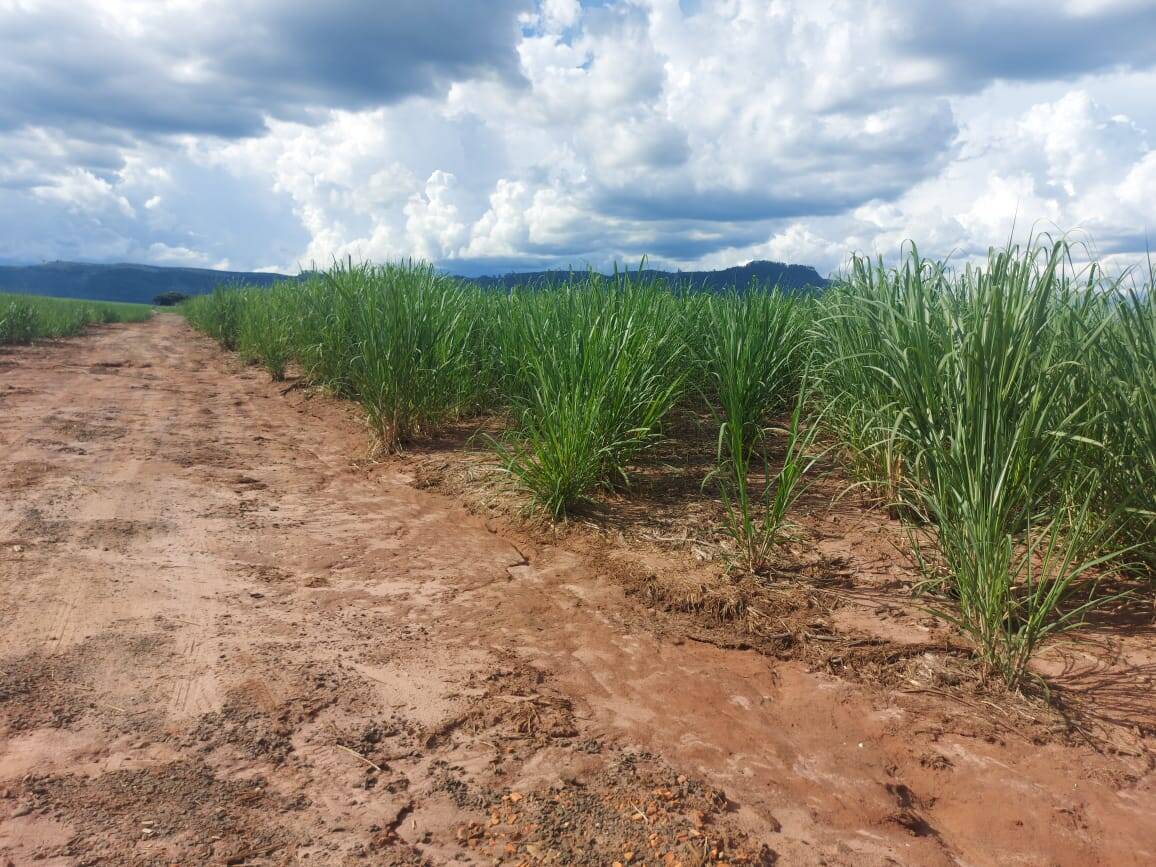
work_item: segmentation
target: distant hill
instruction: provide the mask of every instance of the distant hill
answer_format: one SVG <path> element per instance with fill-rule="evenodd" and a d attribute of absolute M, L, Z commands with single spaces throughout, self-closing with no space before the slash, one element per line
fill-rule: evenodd
<path fill-rule="evenodd" d="M 278 274 L 222 271 L 206 269 L 128 264 L 96 264 L 65 262 L 52 262 L 33 266 L 0 266 L 0 291 L 119 302 L 151 303 L 154 297 L 165 292 L 179 292 L 189 295 L 209 293 L 221 283 L 239 280 L 252 284 L 265 285 L 286 278 Z"/>
<path fill-rule="evenodd" d="M 661 279 L 703 290 L 718 291 L 734 287 L 747 288 L 754 282 L 766 286 L 775 286 L 794 291 L 816 291 L 825 288 L 828 283 L 813 267 L 758 260 L 745 265 L 711 271 L 685 271 L 671 272 L 648 269 L 641 272 L 645 277 Z M 522 285 L 534 285 L 565 282 L 573 272 L 579 275 L 583 272 L 554 270 L 550 271 L 511 273 L 503 276 L 469 278 L 480 285 L 509 288 Z"/>
<path fill-rule="evenodd" d="M 296 278 L 278 274 L 130 264 L 97 264 L 66 262 L 53 262 L 32 266 L 0 266 L 0 291 L 107 301 L 151 303 L 156 296 L 166 292 L 178 292 L 188 295 L 207 294 L 222 283 L 239 281 L 254 285 L 268 285 L 276 281 Z M 820 290 L 828 284 L 812 267 L 755 260 L 745 265 L 717 271 L 670 272 L 646 270 L 643 275 L 713 291 L 733 287 L 746 288 L 753 281 L 796 291 Z M 502 276 L 466 278 L 480 285 L 507 288 L 520 285 L 564 282 L 572 272 L 556 270 L 507 274 Z"/>

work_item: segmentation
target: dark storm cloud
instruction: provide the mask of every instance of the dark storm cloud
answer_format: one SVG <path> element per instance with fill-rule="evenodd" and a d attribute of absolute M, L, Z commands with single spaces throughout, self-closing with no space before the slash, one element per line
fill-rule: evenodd
<path fill-rule="evenodd" d="M 944 76 L 937 85 L 947 90 L 975 91 L 983 89 L 995 79 L 1019 81 L 1046 81 L 1114 69 L 1144 69 L 1156 66 L 1156 2 L 1121 3 L 1080 14 L 1055 2 L 992 2 L 921 0 L 904 7 L 897 47 L 905 54 L 934 60 L 943 65 Z"/>
<path fill-rule="evenodd" d="M 652 190 L 625 189 L 605 192 L 595 200 L 596 206 L 605 214 L 635 220 L 664 220 L 679 219 L 731 223 L 839 213 L 873 198 L 884 198 L 900 194 L 907 187 L 897 185 L 889 188 L 872 187 L 866 190 L 838 192 L 809 189 L 795 193 L 765 189 L 742 191 L 720 190 L 697 190 L 689 186 L 682 189 Z"/>
<path fill-rule="evenodd" d="M 307 102 L 363 107 L 388 103 L 412 94 L 428 92 L 452 80 L 493 72 L 513 77 L 518 72 L 514 43 L 519 34 L 515 16 L 526 4 L 512 0 L 488 0 L 484 3 L 464 3 L 459 0 L 376 0 L 341 0 L 325 3 L 300 0 L 264 0 L 252 31 L 255 44 L 230 43 L 222 60 L 228 75 L 239 80 L 260 82 L 291 99 L 297 95 Z"/>
<path fill-rule="evenodd" d="M 135 135 L 196 133 L 235 137 L 260 133 L 265 117 L 305 120 L 315 111 L 336 108 L 361 109 L 394 103 L 412 95 L 436 92 L 455 80 L 488 75 L 517 79 L 517 13 L 525 7 L 525 0 L 489 0 L 485 3 L 462 3 L 457 0 L 335 0 L 323 4 L 298 0 L 246 0 L 163 14 L 137 28 L 120 27 L 93 10 L 60 2 L 0 10 L 0 129 L 39 126 L 116 129 Z"/>
<path fill-rule="evenodd" d="M 890 201 L 905 193 L 914 184 L 936 174 L 951 156 L 958 128 L 950 108 L 943 100 L 923 100 L 918 120 L 881 134 L 864 133 L 855 138 L 803 137 L 773 162 L 760 153 L 728 153 L 725 158 L 749 167 L 742 186 L 701 186 L 681 172 L 659 172 L 644 182 L 599 189 L 593 199 L 596 208 L 606 214 L 631 220 L 652 221 L 691 220 L 729 225 L 732 230 L 744 223 L 827 216 L 845 212 L 873 200 Z M 862 129 L 866 123 L 866 114 L 850 111 L 844 116 Z M 712 251 L 691 246 L 686 251 L 701 255 Z"/>

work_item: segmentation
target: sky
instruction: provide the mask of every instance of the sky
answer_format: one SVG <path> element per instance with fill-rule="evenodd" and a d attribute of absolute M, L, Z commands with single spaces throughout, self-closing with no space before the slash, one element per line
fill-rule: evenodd
<path fill-rule="evenodd" d="M 910 239 L 926 254 L 967 259 L 1029 232 L 1071 232 L 1110 263 L 1140 262 L 1156 231 L 1156 0 L 407 0 L 0 0 L 0 264 L 64 259 L 294 272 L 349 256 L 357 260 L 424 259 L 463 275 L 647 260 L 656 268 L 718 268 L 762 258 L 816 266 L 824 275 L 842 267 L 852 252 L 892 256 Z"/>

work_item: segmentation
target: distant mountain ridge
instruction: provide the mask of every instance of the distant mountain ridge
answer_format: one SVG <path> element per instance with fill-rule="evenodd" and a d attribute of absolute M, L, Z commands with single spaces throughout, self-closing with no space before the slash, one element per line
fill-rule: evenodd
<path fill-rule="evenodd" d="M 117 302 L 151 303 L 154 297 L 165 292 L 179 292 L 188 295 L 209 293 L 219 284 L 238 280 L 259 285 L 267 285 L 287 277 L 278 274 L 222 271 L 207 269 L 130 264 L 98 264 L 67 262 L 51 262 L 33 266 L 0 266 L 0 291 Z"/>
<path fill-rule="evenodd" d="M 648 269 L 631 273 L 710 291 L 718 291 L 734 287 L 747 288 L 754 282 L 768 286 L 778 286 L 786 290 L 798 291 L 821 290 L 829 283 L 813 267 L 761 260 L 756 260 L 745 265 L 710 271 L 679 271 L 673 272 Z M 549 271 L 511 273 L 503 276 L 469 278 L 480 285 L 510 288 L 520 285 L 563 282 L 572 274 L 581 277 L 582 271 L 549 270 Z"/>
<path fill-rule="evenodd" d="M 53 262 L 28 266 L 0 266 L 0 292 L 20 293 L 108 301 L 151 303 L 156 296 L 166 292 L 178 292 L 189 295 L 206 294 L 220 284 L 238 281 L 256 285 L 268 285 L 274 282 L 299 277 L 263 272 L 243 272 L 136 264 L 98 264 L 67 262 Z M 712 291 L 733 287 L 746 288 L 753 281 L 794 291 L 812 291 L 824 288 L 828 283 L 813 267 L 755 260 L 745 265 L 714 271 L 667 272 L 648 269 L 642 275 Z M 570 274 L 581 275 L 582 271 L 553 270 L 510 274 L 491 277 L 461 277 L 482 286 L 500 287 L 563 282 Z"/>

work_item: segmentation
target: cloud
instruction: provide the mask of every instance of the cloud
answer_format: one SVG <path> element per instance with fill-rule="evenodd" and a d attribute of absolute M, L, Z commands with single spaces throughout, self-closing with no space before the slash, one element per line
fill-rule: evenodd
<path fill-rule="evenodd" d="M 150 261 L 160 264 L 199 267 L 208 267 L 211 263 L 211 259 L 202 252 L 179 246 L 172 246 L 159 242 L 150 245 L 148 250 Z"/>
<path fill-rule="evenodd" d="M 292 0 L 0 1 L 0 258 L 133 258 L 292 269 L 342 258 L 425 257 L 451 269 L 474 271 L 640 260 L 667 266 L 725 266 L 759 256 L 838 268 L 850 249 L 889 252 L 911 236 L 929 253 L 972 255 L 1007 237 L 1012 221 L 1084 228 L 1113 257 L 1137 256 L 1156 220 L 1156 162 L 1150 140 L 1156 117 L 1149 95 L 1156 84 L 1156 5 L 1138 0 L 1004 0 L 982 4 L 945 0 L 781 0 L 495 0 L 481 4 L 448 0 L 339 0 L 326 4 Z"/>
<path fill-rule="evenodd" d="M 6 96 L 0 106 L 0 127 L 16 128 L 31 124 L 63 127 L 84 135 L 148 135 L 195 133 L 234 137 L 261 134 L 266 118 L 303 119 L 333 108 L 360 109 L 396 103 L 412 95 L 434 93 L 457 79 L 490 76 L 517 79 L 515 47 L 520 0 L 488 0 L 483 4 L 464 4 L 451 0 L 332 0 L 323 4 L 302 0 L 205 0 L 158 3 L 148 0 L 8 0 L 0 5 L 0 76 Z"/>
<path fill-rule="evenodd" d="M 246 265 L 294 267 L 309 238 L 285 196 L 270 189 L 266 179 L 237 174 L 202 159 L 195 149 L 142 145 L 117 153 L 115 160 L 104 160 L 105 152 L 99 149 L 91 170 L 70 164 L 93 154 L 93 149 L 58 132 L 38 130 L 0 137 L 0 260 L 13 261 L 72 259 L 99 261 L 157 261 L 157 253 L 167 247 L 194 250 L 207 262 L 215 263 L 235 256 Z"/>
<path fill-rule="evenodd" d="M 1123 116 L 1112 113 L 1079 88 L 994 124 L 986 116 L 961 126 L 958 157 L 940 173 L 914 186 L 893 202 L 873 202 L 829 218 L 795 220 L 777 228 L 767 241 L 728 254 L 795 259 L 809 253 L 808 259 L 832 270 L 845 263 L 849 251 L 894 255 L 905 240 L 916 239 L 925 253 L 952 254 L 959 260 L 984 254 L 989 245 L 999 245 L 1014 234 L 1021 240 L 1031 233 L 1074 231 L 1077 240 L 1094 243 L 1098 252 L 1122 267 L 1139 263 L 1156 224 L 1156 152 L 1150 149 L 1146 132 Z"/>
<path fill-rule="evenodd" d="M 31 188 L 31 194 L 42 201 L 59 203 L 74 213 L 96 215 L 113 212 L 127 218 L 136 217 L 135 210 L 125 197 L 117 192 L 113 185 L 83 169 L 73 168 L 67 172 L 49 179 L 44 183 Z"/>
<path fill-rule="evenodd" d="M 424 260 L 439 260 L 455 252 L 466 235 L 467 227 L 460 221 L 458 209 L 453 200 L 453 191 L 456 179 L 452 174 L 442 171 L 435 171 L 426 182 L 422 191 L 411 196 L 404 209 L 406 217 L 406 233 L 413 243 L 413 255 Z"/>
<path fill-rule="evenodd" d="M 1156 33 L 1156 5 L 1146 0 L 1008 0 L 991 3 L 977 3 L 960 0 L 916 0 L 905 6 L 895 47 L 905 56 L 917 57 L 936 65 L 941 70 L 937 81 L 962 90 L 982 90 L 995 78 L 1026 81 L 1063 79 L 1105 70 L 1147 68 L 1153 64 L 1153 38 Z"/>

